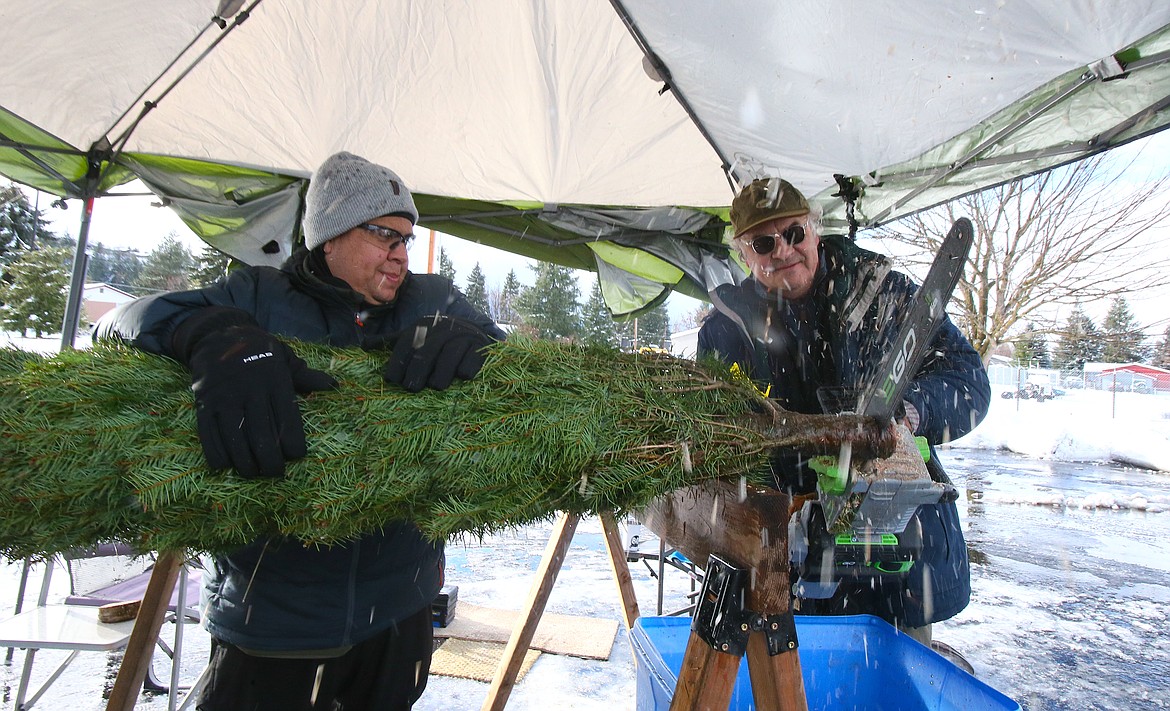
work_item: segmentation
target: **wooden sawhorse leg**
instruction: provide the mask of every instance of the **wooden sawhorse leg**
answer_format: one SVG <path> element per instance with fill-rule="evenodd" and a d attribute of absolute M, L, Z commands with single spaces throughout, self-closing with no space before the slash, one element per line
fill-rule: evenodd
<path fill-rule="evenodd" d="M 736 655 L 715 651 L 692 630 L 689 636 L 676 686 L 670 707 L 671 711 L 691 710 L 728 709 L 741 659 Z"/>
<path fill-rule="evenodd" d="M 554 527 L 527 600 L 503 654 L 481 711 L 500 711 L 504 709 L 547 602 L 580 519 L 580 514 L 562 514 Z M 606 544 L 622 604 L 623 615 L 628 629 L 638 617 L 638 608 L 624 551 L 613 515 L 608 513 L 601 516 Z"/>
<path fill-rule="evenodd" d="M 580 519 L 579 514 L 562 514 L 555 525 L 536 575 L 535 581 L 517 624 L 514 628 L 482 708 L 483 711 L 501 711 L 505 706 L 546 604 Z"/>
<path fill-rule="evenodd" d="M 123 661 L 118 673 L 106 707 L 106 711 L 132 711 L 136 703 L 152 660 L 153 652 L 184 558 L 179 553 L 163 552 L 158 557 L 147 586 L 141 606 L 124 653 Z"/>
<path fill-rule="evenodd" d="M 600 516 L 606 543 L 606 547 L 615 581 L 618 588 L 619 598 L 622 604 L 623 619 L 628 633 L 640 615 L 625 550 L 617 523 L 612 513 L 607 512 Z"/>
<path fill-rule="evenodd" d="M 755 707 L 761 711 L 808 711 L 797 647 L 795 622 L 788 610 L 771 616 L 758 613 L 750 586 L 742 583 L 727 571 L 741 574 L 721 559 L 711 555 L 708 561 L 704 584 L 681 665 L 670 709 L 674 711 L 704 711 L 727 708 L 731 699 L 742 656 L 747 657 Z"/>
<path fill-rule="evenodd" d="M 689 637 L 670 709 L 674 711 L 693 711 L 728 708 L 741 661 L 739 656 L 715 650 L 692 631 Z M 750 635 L 746 653 L 755 706 L 762 711 L 807 711 L 798 655 L 795 650 L 770 656 L 763 634 L 757 633 Z M 791 679 L 801 679 L 800 683 L 791 683 Z"/>

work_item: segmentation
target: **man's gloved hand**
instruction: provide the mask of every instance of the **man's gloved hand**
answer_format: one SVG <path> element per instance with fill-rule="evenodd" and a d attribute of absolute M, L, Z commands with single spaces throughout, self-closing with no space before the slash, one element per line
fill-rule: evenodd
<path fill-rule="evenodd" d="M 198 433 L 208 465 L 212 468 L 233 468 L 244 478 L 283 476 L 286 461 L 305 456 L 307 452 L 303 424 L 295 395 L 336 388 L 338 382 L 326 373 L 311 369 L 284 344 L 258 325 L 248 313 L 238 309 L 223 307 L 207 307 L 188 318 L 177 328 L 172 341 L 174 355 L 190 369 L 196 404 Z"/>
<path fill-rule="evenodd" d="M 415 393 L 426 387 L 439 390 L 448 388 L 456 376 L 467 381 L 477 374 L 485 362 L 483 348 L 496 341 L 493 337 L 466 320 L 450 316 L 437 315 L 420 318 L 415 324 L 395 335 L 393 353 L 383 369 L 384 380 Z"/>

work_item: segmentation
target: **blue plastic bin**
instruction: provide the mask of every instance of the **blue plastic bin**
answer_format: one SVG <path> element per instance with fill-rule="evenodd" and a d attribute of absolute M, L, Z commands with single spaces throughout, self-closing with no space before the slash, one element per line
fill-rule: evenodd
<path fill-rule="evenodd" d="M 893 711 L 950 710 L 957 711 L 1020 710 L 1020 705 L 952 664 L 946 659 L 901 633 L 880 618 L 861 615 L 824 617 L 796 616 L 797 632 L 804 685 L 810 710 Z M 637 711 L 668 711 L 690 631 L 690 617 L 645 617 L 638 619 L 630 635 L 637 663 Z M 755 710 L 746 660 L 741 662 L 729 708 L 738 711 Z"/>

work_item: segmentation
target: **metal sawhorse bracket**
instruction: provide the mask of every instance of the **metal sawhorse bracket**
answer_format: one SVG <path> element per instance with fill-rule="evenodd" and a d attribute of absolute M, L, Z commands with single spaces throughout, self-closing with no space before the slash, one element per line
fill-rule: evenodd
<path fill-rule="evenodd" d="M 719 480 L 681 490 L 658 500 L 640 514 L 645 525 L 706 571 L 695 620 L 685 651 L 670 711 L 696 711 L 728 708 L 742 655 L 746 652 L 755 706 L 761 711 L 808 711 L 790 602 L 788 535 L 791 498 L 778 491 L 748 486 L 745 490 L 730 482 Z M 728 621 L 738 628 L 738 637 L 729 640 Z M 720 609 L 731 611 L 731 619 L 714 619 Z M 712 635 L 712 628 L 724 631 L 718 636 Z"/>

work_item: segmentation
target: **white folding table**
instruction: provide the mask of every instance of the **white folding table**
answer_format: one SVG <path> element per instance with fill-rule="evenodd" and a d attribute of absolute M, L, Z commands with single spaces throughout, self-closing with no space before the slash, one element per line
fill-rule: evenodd
<path fill-rule="evenodd" d="M 0 647 L 14 647 L 28 650 L 15 700 L 15 708 L 19 711 L 29 709 L 82 651 L 107 651 L 122 648 L 127 644 L 134 626 L 134 620 L 115 623 L 105 623 L 98 621 L 98 607 L 71 605 L 47 605 L 31 608 L 0 623 Z M 71 652 L 39 688 L 26 700 L 32 667 L 32 657 L 39 649 L 59 649 Z"/>

